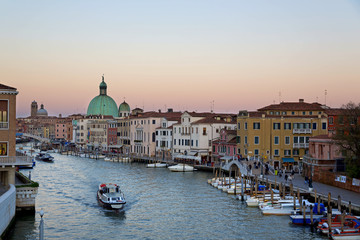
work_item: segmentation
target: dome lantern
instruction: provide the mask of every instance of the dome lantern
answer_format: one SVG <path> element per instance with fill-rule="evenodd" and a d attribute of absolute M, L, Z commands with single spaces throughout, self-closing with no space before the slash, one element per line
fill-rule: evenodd
<path fill-rule="evenodd" d="M 100 90 L 100 95 L 107 95 L 107 85 L 104 81 L 104 74 L 102 77 L 102 81 L 99 86 Z"/>

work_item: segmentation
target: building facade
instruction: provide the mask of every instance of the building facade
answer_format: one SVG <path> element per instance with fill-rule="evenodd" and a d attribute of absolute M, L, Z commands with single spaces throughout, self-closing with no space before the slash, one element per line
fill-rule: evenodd
<path fill-rule="evenodd" d="M 238 127 L 237 134 L 238 135 L 237 142 L 238 154 L 249 157 L 261 158 L 266 162 L 270 162 L 275 168 L 279 168 L 283 167 L 291 170 L 295 165 L 299 165 L 304 155 L 308 153 L 309 149 L 309 141 L 310 137 L 318 135 L 327 134 L 327 118 L 323 106 L 317 103 L 305 103 L 301 98 L 298 102 L 284 102 L 267 106 L 254 112 L 240 111 L 237 120 Z"/>

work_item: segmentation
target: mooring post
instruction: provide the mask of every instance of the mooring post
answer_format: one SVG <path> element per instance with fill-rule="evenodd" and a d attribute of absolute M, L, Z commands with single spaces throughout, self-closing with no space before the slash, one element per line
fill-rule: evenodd
<path fill-rule="evenodd" d="M 338 195 L 338 204 L 337 202 L 338 206 L 338 211 L 341 212 L 341 197 L 342 196 Z"/>

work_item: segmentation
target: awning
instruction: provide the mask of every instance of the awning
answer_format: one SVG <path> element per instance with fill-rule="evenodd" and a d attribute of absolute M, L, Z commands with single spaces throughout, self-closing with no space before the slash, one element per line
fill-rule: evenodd
<path fill-rule="evenodd" d="M 190 151 L 188 154 L 188 155 L 193 156 L 194 156 L 199 152 L 195 151 Z"/>
<path fill-rule="evenodd" d="M 107 147 L 112 148 L 120 148 L 124 145 L 110 145 Z"/>
<path fill-rule="evenodd" d="M 233 156 L 224 156 L 219 159 L 223 160 L 232 160 L 233 158 Z"/>
<path fill-rule="evenodd" d="M 201 161 L 201 157 L 193 156 L 191 156 L 179 154 L 177 155 L 175 155 L 174 158 L 187 159 L 195 160 L 197 161 Z"/>
<path fill-rule="evenodd" d="M 282 161 L 285 162 L 295 162 L 294 159 L 295 158 L 282 158 Z"/>

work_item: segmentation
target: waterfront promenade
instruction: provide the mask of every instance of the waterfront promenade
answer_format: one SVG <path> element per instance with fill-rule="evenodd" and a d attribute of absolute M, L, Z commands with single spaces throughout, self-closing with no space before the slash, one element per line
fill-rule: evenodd
<path fill-rule="evenodd" d="M 312 184 L 314 190 L 316 190 L 317 195 L 321 195 L 327 198 L 329 192 L 331 193 L 331 197 L 333 201 L 337 201 L 339 194 L 343 203 L 348 204 L 351 200 L 351 204 L 355 207 L 360 208 L 360 193 L 355 192 L 344 189 L 329 185 L 313 181 Z M 305 181 L 304 176 L 303 178 L 300 174 L 296 174 L 292 182 L 294 189 L 299 188 L 300 191 L 305 192 L 309 192 L 309 185 Z M 285 174 L 282 174 L 282 177 L 277 176 L 273 175 L 265 175 L 263 179 L 267 179 L 272 182 L 275 182 L 275 177 L 277 183 L 285 183 L 288 187 L 291 183 L 289 180 L 285 181 Z M 253 168 L 252 171 L 253 174 L 259 176 L 261 172 L 260 168 L 257 169 Z M 249 164 L 253 165 L 254 161 L 249 161 L 245 164 L 249 165 Z M 314 191 L 310 192 L 314 194 Z M 288 174 L 289 177 L 289 173 Z"/>

